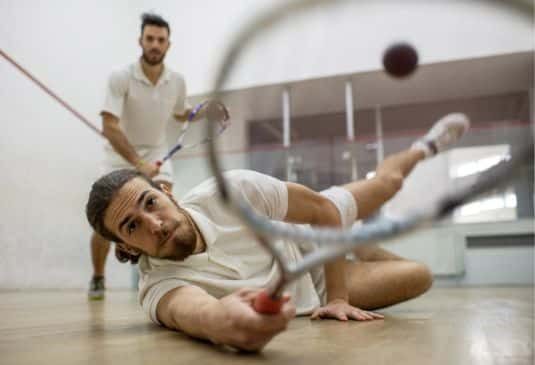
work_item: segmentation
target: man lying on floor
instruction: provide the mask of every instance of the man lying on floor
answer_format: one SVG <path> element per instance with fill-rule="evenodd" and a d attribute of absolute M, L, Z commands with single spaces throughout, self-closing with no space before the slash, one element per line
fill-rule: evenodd
<path fill-rule="evenodd" d="M 261 288 L 267 286 L 279 275 L 275 262 L 257 243 L 246 227 L 218 201 L 218 193 L 213 179 L 205 181 L 185 195 L 180 203 L 175 202 L 170 192 L 134 170 L 118 170 L 102 177 L 92 187 L 86 211 L 89 222 L 96 232 L 116 243 L 116 254 L 120 260 L 138 262 L 140 274 L 139 295 L 140 303 L 153 321 L 170 329 L 182 331 L 192 336 L 250 351 L 260 350 L 276 335 L 285 329 L 288 323 L 295 315 L 310 315 L 314 318 L 334 318 L 342 321 L 381 319 L 382 315 L 369 311 L 411 299 L 423 293 L 431 286 L 432 276 L 425 265 L 404 259 L 376 246 L 363 246 L 354 250 L 358 260 L 353 262 L 340 259 L 301 277 L 286 288 L 289 294 L 281 312 L 275 315 L 264 315 L 253 311 L 252 302 Z M 409 149 L 388 157 L 377 168 L 374 178 L 328 189 L 318 193 L 296 183 L 284 182 L 256 172 L 244 170 L 228 171 L 226 175 L 230 187 L 260 213 L 274 220 L 320 226 L 346 227 L 373 214 L 401 188 L 403 180 L 417 163 L 442 151 L 466 132 L 470 123 L 463 114 L 450 114 L 436 123 L 426 136 L 416 141 Z M 312 243 L 284 241 L 282 246 L 286 260 L 293 263 L 315 247 Z"/>

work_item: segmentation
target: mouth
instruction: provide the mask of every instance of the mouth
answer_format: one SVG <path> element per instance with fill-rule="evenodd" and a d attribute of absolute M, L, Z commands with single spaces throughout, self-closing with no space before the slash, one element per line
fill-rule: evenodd
<path fill-rule="evenodd" d="M 166 245 L 175 235 L 178 228 L 179 223 L 176 223 L 176 224 L 172 226 L 168 233 L 167 237 L 162 240 L 159 245 L 160 247 Z"/>
<path fill-rule="evenodd" d="M 182 261 L 194 253 L 196 246 L 195 244 L 191 245 L 180 236 L 179 230 L 181 223 L 176 221 L 170 228 L 167 237 L 160 242 L 160 252 L 165 256 L 161 256 L 161 258 L 173 260 L 177 261 Z"/>

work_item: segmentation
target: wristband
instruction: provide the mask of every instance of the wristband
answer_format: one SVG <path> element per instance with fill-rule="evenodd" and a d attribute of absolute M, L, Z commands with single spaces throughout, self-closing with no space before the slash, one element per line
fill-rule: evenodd
<path fill-rule="evenodd" d="M 136 169 L 139 169 L 142 165 L 146 164 L 146 161 L 142 159 L 139 159 L 135 165 Z"/>

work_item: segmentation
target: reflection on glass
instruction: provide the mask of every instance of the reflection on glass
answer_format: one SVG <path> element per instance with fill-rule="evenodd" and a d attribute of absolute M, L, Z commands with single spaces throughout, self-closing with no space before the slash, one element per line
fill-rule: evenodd
<path fill-rule="evenodd" d="M 455 149 L 449 152 L 448 160 L 449 164 L 449 174 L 451 179 L 456 179 L 462 183 L 469 183 L 475 179 L 476 175 L 506 159 L 510 158 L 510 145 L 500 144 L 502 145 L 490 145 L 461 148 Z M 517 197 L 513 187 L 509 187 L 504 191 L 494 191 L 475 201 L 465 204 L 455 211 L 453 218 L 453 222 L 458 223 L 470 223 L 488 221 L 494 221 L 513 220 L 517 219 Z"/>

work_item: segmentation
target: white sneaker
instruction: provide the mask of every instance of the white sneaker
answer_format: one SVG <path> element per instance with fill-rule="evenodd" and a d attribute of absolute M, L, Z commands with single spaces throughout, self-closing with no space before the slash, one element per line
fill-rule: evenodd
<path fill-rule="evenodd" d="M 470 122 L 467 116 L 461 113 L 452 113 L 443 117 L 437 121 L 425 136 L 414 142 L 411 148 L 423 150 L 427 157 L 433 156 L 447 149 L 451 145 L 457 142 L 468 130 L 470 126 Z"/>

